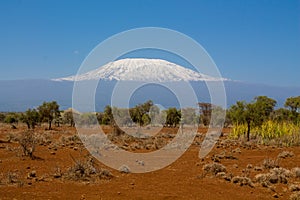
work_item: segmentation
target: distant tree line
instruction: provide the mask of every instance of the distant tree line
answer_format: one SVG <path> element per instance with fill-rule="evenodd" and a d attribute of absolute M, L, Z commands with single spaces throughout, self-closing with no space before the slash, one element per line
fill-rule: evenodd
<path fill-rule="evenodd" d="M 209 103 L 199 103 L 197 108 L 187 108 L 179 109 L 172 107 L 163 111 L 150 100 L 144 103 L 135 106 L 131 108 L 121 108 L 106 106 L 103 112 L 91 113 L 80 113 L 70 108 L 64 111 L 59 110 L 60 107 L 56 101 L 46 102 L 34 109 L 29 109 L 21 113 L 0 113 L 0 122 L 9 123 L 14 129 L 21 122 L 26 124 L 29 129 L 33 129 L 43 123 L 48 123 L 48 130 L 52 129 L 53 123 L 56 127 L 62 124 L 67 124 L 72 127 L 75 126 L 75 121 L 84 124 L 96 124 L 118 126 L 131 126 L 136 125 L 140 126 L 155 125 L 159 124 L 169 127 L 175 127 L 180 124 L 184 124 L 208 126 L 210 125 L 215 126 L 222 124 L 223 120 L 221 116 L 226 113 L 225 126 L 229 126 L 237 124 L 246 124 L 248 128 L 246 133 L 248 140 L 250 137 L 251 128 L 262 125 L 265 121 L 270 120 L 280 123 L 285 122 L 300 124 L 300 96 L 287 98 L 283 108 L 276 108 L 277 102 L 273 99 L 266 96 L 259 96 L 254 98 L 252 102 L 239 101 L 226 110 L 218 106 L 213 105 Z M 215 118 L 211 121 L 212 112 Z"/>

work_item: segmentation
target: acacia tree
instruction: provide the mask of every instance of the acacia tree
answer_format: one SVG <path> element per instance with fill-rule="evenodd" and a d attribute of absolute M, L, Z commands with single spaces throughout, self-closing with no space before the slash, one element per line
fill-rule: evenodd
<path fill-rule="evenodd" d="M 30 128 L 34 129 L 37 124 L 39 121 L 39 114 L 36 109 L 28 109 L 26 112 L 22 113 L 20 118 L 23 123 L 27 123 L 26 124 L 29 130 Z"/>
<path fill-rule="evenodd" d="M 166 112 L 167 114 L 166 121 L 166 125 L 176 127 L 179 123 L 181 119 L 181 111 L 176 109 L 177 108 L 171 107 L 173 108 L 169 108 Z"/>
<path fill-rule="evenodd" d="M 16 129 L 16 125 L 14 124 L 18 124 L 19 120 L 19 115 L 16 113 L 8 113 L 5 117 L 4 122 L 10 124 L 11 126 L 11 128 Z"/>
<path fill-rule="evenodd" d="M 200 118 L 199 123 L 201 123 L 205 126 L 208 126 L 210 123 L 211 116 L 213 107 L 214 106 L 210 103 L 198 103 L 199 109 Z"/>
<path fill-rule="evenodd" d="M 293 122 L 296 123 L 300 120 L 299 118 L 300 104 L 300 96 L 296 96 L 298 97 L 293 97 L 287 98 L 285 103 L 285 107 L 289 108 L 290 112 L 291 110 L 291 115 L 290 117 Z"/>
<path fill-rule="evenodd" d="M 133 108 L 130 109 L 130 114 L 132 121 L 139 124 L 139 126 L 141 126 L 146 125 L 150 123 L 150 118 L 149 113 L 152 106 L 153 106 L 153 102 L 150 100 L 142 104 L 139 104 Z"/>
<path fill-rule="evenodd" d="M 44 121 L 48 122 L 49 126 L 49 128 L 47 129 L 51 130 L 52 123 L 54 119 L 60 116 L 59 106 L 56 101 L 51 101 L 53 102 L 45 102 L 40 106 L 38 108 L 39 113 L 42 121 Z"/>
<path fill-rule="evenodd" d="M 66 123 L 67 123 L 71 126 L 69 127 L 73 127 L 75 126 L 75 122 L 74 118 L 78 118 L 79 116 L 80 115 L 71 108 L 68 109 L 63 112 L 63 122 Z"/>
<path fill-rule="evenodd" d="M 274 110 L 274 108 L 277 102 L 274 100 L 268 97 L 264 96 L 257 96 L 251 103 L 247 103 L 243 101 L 239 101 L 229 109 L 227 115 L 232 122 L 236 124 L 247 124 L 247 138 L 248 142 L 250 139 L 251 126 L 258 126 L 260 125 L 269 118 L 271 114 Z"/>
<path fill-rule="evenodd" d="M 280 108 L 276 110 L 274 110 L 274 111 L 271 115 L 271 119 L 278 122 L 289 121 L 291 117 L 291 111 L 285 108 Z"/>
<path fill-rule="evenodd" d="M 112 109 L 110 105 L 107 105 L 104 110 L 103 116 L 102 119 L 102 123 L 105 124 L 109 124 L 113 126 L 114 124 L 113 114 Z"/>
<path fill-rule="evenodd" d="M 5 114 L 1 113 L 0 113 L 0 122 L 4 122 L 5 116 Z"/>

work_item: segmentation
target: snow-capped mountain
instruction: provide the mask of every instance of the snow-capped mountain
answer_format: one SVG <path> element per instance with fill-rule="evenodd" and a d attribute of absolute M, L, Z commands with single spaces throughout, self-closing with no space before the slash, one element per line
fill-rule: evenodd
<path fill-rule="evenodd" d="M 60 81 L 75 81 L 92 80 L 96 80 L 101 79 L 101 80 L 142 81 L 164 82 L 183 81 L 214 81 L 227 80 L 213 77 L 199 73 L 190 69 L 185 68 L 181 66 L 164 60 L 158 59 L 150 59 L 130 58 L 119 60 L 107 64 L 99 68 L 83 74 L 76 76 L 72 76 L 63 78 L 55 79 L 53 80 Z"/>
<path fill-rule="evenodd" d="M 204 75 L 194 71 L 163 60 L 151 59 L 125 59 L 109 63 L 100 68 L 81 75 L 52 80 L 20 80 L 0 81 L 0 112 L 3 111 L 7 112 L 12 111 L 24 111 L 29 108 L 35 108 L 40 105 L 45 101 L 56 101 L 61 105 L 60 109 L 66 109 L 72 107 L 73 86 L 75 80 L 100 80 L 95 93 L 96 111 L 102 111 L 106 105 L 111 105 L 111 99 L 116 83 L 120 80 L 130 80 L 146 82 L 171 82 L 173 87 L 182 85 L 181 81 L 188 81 L 194 90 L 199 102 L 210 102 L 210 95 L 205 81 L 216 81 L 218 79 Z M 279 106 L 283 106 L 286 98 L 293 96 L 299 96 L 300 87 L 285 87 L 271 86 L 260 84 L 248 83 L 223 79 L 227 98 L 228 105 L 232 105 L 241 100 L 250 101 L 256 96 L 265 95 L 277 100 Z M 134 106 L 150 99 L 166 108 L 171 107 L 178 107 L 178 102 L 173 93 L 164 87 L 159 87 L 159 84 L 148 84 L 150 85 L 134 92 L 130 102 L 130 106 Z M 95 107 L 87 103 L 86 108 L 87 112 Z"/>

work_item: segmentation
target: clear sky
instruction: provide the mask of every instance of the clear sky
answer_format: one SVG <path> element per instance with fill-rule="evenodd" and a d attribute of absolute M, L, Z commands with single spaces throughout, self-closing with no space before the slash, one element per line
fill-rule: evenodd
<path fill-rule="evenodd" d="M 230 79 L 275 85 L 292 86 L 300 86 L 300 0 L 225 0 L 221 1 L 205 0 L 179 0 L 158 0 L 154 1 L 146 0 L 93 1 L 73 0 L 68 1 L 38 0 L 1 0 L 0 5 L 0 80 L 36 78 L 40 79 L 57 78 L 75 74 L 86 55 L 99 43 L 112 35 L 129 29 L 148 26 L 154 26 L 168 28 L 179 31 L 195 39 L 205 48 L 214 60 L 223 76 Z"/>

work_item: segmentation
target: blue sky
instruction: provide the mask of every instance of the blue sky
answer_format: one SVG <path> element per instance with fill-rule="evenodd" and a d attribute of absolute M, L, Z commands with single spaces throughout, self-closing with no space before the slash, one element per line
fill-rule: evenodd
<path fill-rule="evenodd" d="M 173 0 L 155 1 L 144 0 L 112 1 L 62 1 L 2 0 L 0 4 L 0 66 L 1 70 L 0 80 L 36 78 L 43 79 L 54 78 L 76 74 L 81 62 L 96 45 L 110 36 L 126 30 L 134 28 L 152 26 L 168 28 L 181 32 L 193 38 L 205 48 L 218 66 L 222 75 L 227 78 L 252 82 L 286 86 L 300 86 L 300 1 L 292 0 L 231 0 L 225 1 L 197 0 L 177 1 Z"/>

